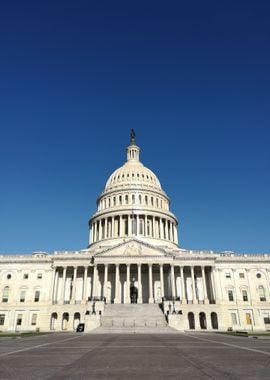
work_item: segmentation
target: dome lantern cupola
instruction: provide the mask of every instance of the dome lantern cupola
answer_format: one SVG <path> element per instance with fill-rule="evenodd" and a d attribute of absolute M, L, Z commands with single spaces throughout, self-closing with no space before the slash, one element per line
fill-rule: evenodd
<path fill-rule="evenodd" d="M 139 161 L 140 148 L 136 145 L 135 137 L 135 133 L 134 129 L 132 129 L 130 135 L 130 144 L 127 149 L 127 160 L 130 161 Z"/>

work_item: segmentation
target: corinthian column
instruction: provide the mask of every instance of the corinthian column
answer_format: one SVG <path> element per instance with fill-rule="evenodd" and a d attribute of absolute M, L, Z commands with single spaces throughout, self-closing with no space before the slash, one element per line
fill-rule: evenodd
<path fill-rule="evenodd" d="M 209 302 L 209 300 L 207 294 L 207 288 L 205 274 L 205 267 L 203 266 L 202 265 L 201 270 L 203 279 L 203 283 L 204 297 L 204 303 L 208 304 Z"/>
<path fill-rule="evenodd" d="M 103 295 L 105 298 L 107 303 L 107 289 L 108 273 L 108 264 L 105 264 L 104 273 L 104 280 L 103 291 Z"/>
<path fill-rule="evenodd" d="M 180 267 L 181 275 L 181 292 L 182 300 L 181 298 L 182 304 L 186 304 L 187 303 L 186 296 L 186 291 L 184 275 L 184 267 L 182 266 Z"/>
<path fill-rule="evenodd" d="M 152 264 L 149 264 L 148 269 L 149 267 L 149 301 L 147 302 L 152 303 L 154 302 L 153 297 L 153 291 L 152 276 Z"/>
<path fill-rule="evenodd" d="M 130 264 L 127 264 L 126 267 L 126 296 L 125 303 L 130 303 Z"/>
<path fill-rule="evenodd" d="M 142 303 L 142 288 L 141 273 L 141 264 L 138 264 L 138 296 L 137 303 Z"/>
<path fill-rule="evenodd" d="M 61 299 L 61 301 L 60 299 L 61 303 L 64 303 L 65 293 L 66 279 L 66 275 L 67 267 L 63 267 L 62 283 Z"/>
<path fill-rule="evenodd" d="M 120 303 L 119 294 L 119 286 L 120 282 L 119 269 L 119 264 L 115 264 L 115 295 L 114 302 L 115 304 Z"/>
<path fill-rule="evenodd" d="M 192 282 L 193 298 L 193 303 L 196 304 L 198 303 L 197 298 L 196 291 L 196 287 L 194 275 L 194 268 L 195 267 L 191 266 L 191 272 Z"/>
<path fill-rule="evenodd" d="M 175 265 L 171 264 L 171 283 L 172 293 L 172 297 L 175 298 L 175 279 L 174 266 Z"/>
<path fill-rule="evenodd" d="M 160 267 L 160 284 L 161 294 L 161 298 L 165 297 L 164 296 L 164 283 L 163 268 L 163 264 L 160 264 L 159 269 Z"/>

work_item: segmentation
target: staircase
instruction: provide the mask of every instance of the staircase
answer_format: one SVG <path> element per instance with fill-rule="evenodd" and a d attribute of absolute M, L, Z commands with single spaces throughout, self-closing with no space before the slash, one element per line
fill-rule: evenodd
<path fill-rule="evenodd" d="M 151 333 L 170 332 L 175 331 L 168 327 L 163 313 L 157 304 L 109 304 L 105 306 L 104 314 L 101 318 L 101 327 L 95 330 L 96 333 Z"/>

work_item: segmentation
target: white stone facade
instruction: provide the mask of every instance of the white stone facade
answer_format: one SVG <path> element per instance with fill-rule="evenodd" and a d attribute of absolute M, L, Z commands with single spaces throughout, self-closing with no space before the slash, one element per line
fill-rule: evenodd
<path fill-rule="evenodd" d="M 170 325 L 180 330 L 203 329 L 265 330 L 270 328 L 270 255 L 240 255 L 229 252 L 220 253 L 201 251 L 190 251 L 180 248 L 178 244 L 178 220 L 170 210 L 170 202 L 155 174 L 141 163 L 139 158 L 140 150 L 132 133 L 130 145 L 127 149 L 127 162 L 111 175 L 104 190 L 97 200 L 98 209 L 89 221 L 90 233 L 88 249 L 75 252 L 55 252 L 51 254 L 37 252 L 31 255 L 0 255 L 0 331 L 26 331 L 39 329 L 43 331 L 74 330 L 79 322 L 86 322 L 94 310 L 96 315 L 91 317 L 92 328 L 98 326 L 105 303 L 157 303 L 162 305 Z"/>

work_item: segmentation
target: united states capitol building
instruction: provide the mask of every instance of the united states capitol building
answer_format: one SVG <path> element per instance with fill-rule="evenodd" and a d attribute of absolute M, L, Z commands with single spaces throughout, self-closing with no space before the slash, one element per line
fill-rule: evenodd
<path fill-rule="evenodd" d="M 178 220 L 171 210 L 169 196 L 164 192 L 156 175 L 140 162 L 140 149 L 136 143 L 133 130 L 127 150 L 127 161 L 108 178 L 104 191 L 97 198 L 97 211 L 89 220 L 89 246 L 85 249 L 77 251 L 63 251 L 50 254 L 44 252 L 22 255 L 0 255 L 0 331 L 26 331 L 39 329 L 41 331 L 74 331 L 79 323 L 85 323 L 85 330 L 90 331 L 97 328 L 130 327 L 159 328 L 169 326 L 181 331 L 190 330 L 263 330 L 270 329 L 270 255 L 238 254 L 231 252 L 195 251 L 182 248 L 178 238 Z"/>

